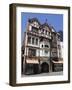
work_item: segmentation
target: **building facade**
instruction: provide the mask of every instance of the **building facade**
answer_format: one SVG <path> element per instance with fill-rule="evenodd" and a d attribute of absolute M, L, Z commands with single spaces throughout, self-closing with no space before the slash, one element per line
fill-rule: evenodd
<path fill-rule="evenodd" d="M 63 62 L 63 58 L 61 54 L 62 51 L 61 48 L 62 50 L 61 46 L 62 42 L 60 41 L 60 37 L 59 33 L 57 33 L 53 27 L 48 25 L 48 24 L 46 21 L 44 24 L 40 24 L 40 23 L 37 18 L 31 18 L 33 19 L 29 19 L 27 23 L 27 29 L 25 33 L 24 31 L 24 41 L 22 47 L 21 51 L 22 49 L 22 74 L 35 74 L 43 72 L 50 72 L 55 71 L 54 68 L 54 64 L 60 64 L 62 65 L 61 68 L 63 68 Z M 63 71 L 61 70 L 63 69 L 59 70 L 59 71 Z"/>

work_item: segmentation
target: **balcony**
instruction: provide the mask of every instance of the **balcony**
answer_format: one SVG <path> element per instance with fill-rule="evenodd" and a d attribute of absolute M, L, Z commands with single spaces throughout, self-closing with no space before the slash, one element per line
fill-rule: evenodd
<path fill-rule="evenodd" d="M 39 36 L 42 37 L 51 39 L 51 36 L 49 35 L 41 34 L 40 32 Z"/>

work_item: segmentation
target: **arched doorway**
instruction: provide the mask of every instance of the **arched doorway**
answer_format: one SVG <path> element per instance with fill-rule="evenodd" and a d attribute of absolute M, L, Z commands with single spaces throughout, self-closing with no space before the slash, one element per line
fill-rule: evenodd
<path fill-rule="evenodd" d="M 45 61 L 43 64 L 42 62 L 41 68 L 41 72 L 49 72 L 49 66 Z"/>

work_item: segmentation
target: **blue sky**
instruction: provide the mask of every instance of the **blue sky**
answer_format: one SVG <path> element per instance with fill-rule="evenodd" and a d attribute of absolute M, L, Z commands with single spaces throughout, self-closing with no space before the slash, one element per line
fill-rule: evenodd
<path fill-rule="evenodd" d="M 47 18 L 47 23 L 53 26 L 57 32 L 60 30 L 64 31 L 63 30 L 63 15 L 61 14 L 50 14 L 36 13 L 31 13 L 21 12 L 21 28 L 22 32 L 21 30 L 22 34 L 23 35 L 23 32 L 26 31 L 26 27 L 28 19 L 31 18 L 37 18 L 41 24 L 45 23 Z M 23 36 L 22 36 L 22 37 L 23 37 Z"/>

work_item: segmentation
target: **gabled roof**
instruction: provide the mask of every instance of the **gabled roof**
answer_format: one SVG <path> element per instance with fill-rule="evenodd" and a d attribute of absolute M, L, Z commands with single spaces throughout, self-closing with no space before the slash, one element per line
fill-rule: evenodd
<path fill-rule="evenodd" d="M 47 23 L 47 21 L 43 24 L 41 24 L 37 18 L 30 18 L 32 19 L 29 18 L 28 22 L 32 23 L 36 21 L 36 23 L 37 21 L 40 26 L 39 28 L 41 29 L 45 27 L 46 25 L 48 27 L 50 31 L 56 33 L 56 32 L 55 28 Z"/>
<path fill-rule="evenodd" d="M 43 27 L 47 26 L 51 32 L 51 29 L 49 25 L 47 24 L 49 23 L 45 23 L 41 25 L 40 28 L 45 28 Z"/>

